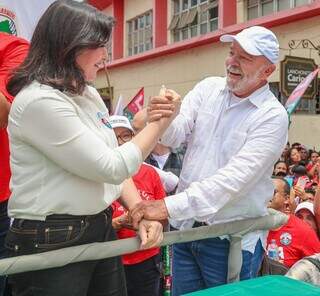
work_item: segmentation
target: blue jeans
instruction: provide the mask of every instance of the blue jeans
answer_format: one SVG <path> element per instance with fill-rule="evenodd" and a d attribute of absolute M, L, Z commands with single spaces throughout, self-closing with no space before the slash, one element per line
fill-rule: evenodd
<path fill-rule="evenodd" d="M 8 276 L 12 289 L 13 296 L 105 296 L 127 296 L 126 289 L 124 272 L 120 257 L 114 257 L 105 259 L 79 262 L 60 267 L 36 271 L 31 271 Z M 82 244 L 115 240 L 116 236 L 111 224 L 112 214 L 110 208 L 107 212 L 89 216 L 54 215 L 48 216 L 45 221 L 41 221 L 18 219 L 14 219 L 13 223 L 9 230 L 5 243 L 10 256 L 17 256 L 38 253 Z"/>
<path fill-rule="evenodd" d="M 4 244 L 5 238 L 7 234 L 10 224 L 10 220 L 7 214 L 7 201 L 0 203 L 0 259 L 6 257 L 6 250 Z M 2 276 L 1 278 L 0 276 L 0 296 L 4 296 L 6 276 Z"/>
<path fill-rule="evenodd" d="M 176 244 L 173 247 L 173 287 L 172 296 L 177 296 L 203 289 L 220 285 L 227 283 L 227 271 L 229 248 L 229 243 L 228 239 L 212 238 L 192 242 Z M 260 239 L 256 246 L 254 254 L 247 251 L 242 251 L 243 259 L 243 263 L 240 276 L 241 280 L 253 278 L 257 275 L 262 259 L 264 251 Z"/>

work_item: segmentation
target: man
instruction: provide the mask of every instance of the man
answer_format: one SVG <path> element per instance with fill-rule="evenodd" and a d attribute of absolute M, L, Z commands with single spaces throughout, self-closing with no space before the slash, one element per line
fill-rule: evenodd
<path fill-rule="evenodd" d="M 273 187 L 270 177 L 274 164 L 280 156 L 287 141 L 288 118 L 285 110 L 269 89 L 267 79 L 275 71 L 279 53 L 279 45 L 276 37 L 270 30 L 256 26 L 244 30 L 236 35 L 223 35 L 221 41 L 231 43 L 229 54 L 225 61 L 227 78 L 211 77 L 203 80 L 184 98 L 180 112 L 161 139 L 163 144 L 172 147 L 177 147 L 187 139 L 188 144 L 177 192 L 161 201 L 143 202 L 131 211 L 132 218 L 137 221 L 143 216 L 152 219 L 163 219 L 170 217 L 172 227 L 179 229 L 187 229 L 205 224 L 211 224 L 265 215 L 267 214 L 266 204 L 270 197 Z M 190 243 L 176 244 L 173 249 L 173 292 L 174 296 L 226 283 L 227 279 L 228 254 L 230 245 L 228 237 L 220 237 Z M 263 237 L 263 232 L 254 232 L 245 236 L 242 242 L 243 263 L 240 279 L 255 277 L 261 260 L 263 251 L 261 244 Z M 159 107 L 151 103 L 148 109 L 150 113 Z"/>
<path fill-rule="evenodd" d="M 273 198 L 269 206 L 274 209 L 289 215 L 288 222 L 284 225 L 277 229 L 270 230 L 268 235 L 267 242 L 268 244 L 274 239 L 279 249 L 279 261 L 289 268 L 296 262 L 304 257 L 312 255 L 320 252 L 320 243 L 316 233 L 309 225 L 294 215 L 290 211 L 290 188 L 288 183 L 284 179 L 278 178 L 273 179 L 275 190 Z M 300 210 L 298 205 L 296 212 Z"/>
<path fill-rule="evenodd" d="M 308 164 L 309 158 L 309 152 L 308 148 L 304 145 L 301 145 L 300 147 L 300 151 L 299 151 L 301 158 L 302 162 L 303 160 L 305 164 Z"/>
<path fill-rule="evenodd" d="M 12 70 L 18 66 L 24 59 L 27 54 L 28 48 L 29 46 L 26 40 L 4 33 L 0 32 L 0 258 L 4 257 L 5 253 L 4 244 L 4 240 L 9 227 L 10 220 L 7 214 L 7 204 L 10 194 L 9 185 L 10 175 L 9 158 L 9 148 L 8 137 L 6 129 L 10 107 L 13 97 L 7 92 L 6 85 L 9 76 Z M 4 277 L 0 277 L 0 296 L 3 295 L 4 287 Z"/>
<path fill-rule="evenodd" d="M 170 148 L 158 143 L 150 155 L 146 158 L 145 162 L 149 164 L 155 168 L 160 177 L 166 192 L 169 195 L 174 193 L 177 187 L 182 166 L 183 156 L 182 151 L 177 151 L 173 152 Z M 160 282 L 160 288 L 161 294 L 165 294 L 165 291 L 171 291 L 172 274 L 171 270 L 172 262 L 172 245 L 168 245 L 161 248 L 161 263 L 162 271 L 161 269 L 162 278 Z M 146 109 L 142 109 L 136 113 L 132 121 L 132 126 L 136 133 L 143 129 L 145 127 L 147 119 L 147 114 Z M 169 231 L 169 224 L 167 229 Z"/>
<path fill-rule="evenodd" d="M 123 255 L 122 260 L 124 267 L 126 279 L 126 283 L 128 296 L 155 296 L 159 295 L 160 274 L 159 268 L 160 256 L 160 248 L 152 248 L 150 249 L 137 251 L 132 253 Z M 166 195 L 159 176 L 156 171 L 152 166 L 146 164 L 142 164 L 137 173 L 131 178 L 137 188 L 142 200 L 152 200 L 163 199 Z M 112 222 L 113 228 L 117 230 L 118 238 L 122 239 L 137 236 L 136 231 L 131 228 L 128 222 L 127 210 L 117 201 L 112 204 L 114 209 Z M 132 140 L 134 132 L 128 119 L 124 116 L 115 115 L 110 117 L 109 121 L 116 135 L 119 146 Z"/>
<path fill-rule="evenodd" d="M 310 226 L 316 233 L 318 236 L 318 230 L 316 220 L 315 221 L 314 207 L 313 203 L 308 201 L 307 201 L 299 203 L 295 211 L 295 216 L 302 220 Z"/>

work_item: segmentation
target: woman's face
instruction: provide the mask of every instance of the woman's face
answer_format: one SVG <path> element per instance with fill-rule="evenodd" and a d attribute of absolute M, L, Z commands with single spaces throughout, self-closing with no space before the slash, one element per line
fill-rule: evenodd
<path fill-rule="evenodd" d="M 299 163 L 297 162 L 301 161 L 301 157 L 300 154 L 297 149 L 292 149 L 290 155 L 291 161 L 295 163 Z"/>
<path fill-rule="evenodd" d="M 317 152 L 313 152 L 311 155 L 311 157 L 310 157 L 313 164 L 315 164 L 317 162 L 319 155 Z"/>
<path fill-rule="evenodd" d="M 281 175 L 281 173 L 285 175 L 287 174 L 287 167 L 286 163 L 282 162 L 280 162 L 275 166 L 274 171 L 274 175 L 277 176 L 278 176 L 280 172 Z"/>
<path fill-rule="evenodd" d="M 104 47 L 98 47 L 100 48 L 92 49 L 85 49 L 83 50 L 77 55 L 76 60 L 77 65 L 81 68 L 84 74 L 85 78 L 85 80 L 89 82 L 93 82 L 96 78 L 97 74 L 97 72 L 105 67 L 105 63 L 107 60 L 107 49 Z"/>

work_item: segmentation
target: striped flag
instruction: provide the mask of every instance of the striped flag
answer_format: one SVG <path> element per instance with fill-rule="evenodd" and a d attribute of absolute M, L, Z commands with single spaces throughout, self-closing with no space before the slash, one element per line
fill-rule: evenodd
<path fill-rule="evenodd" d="M 317 68 L 301 81 L 299 84 L 293 91 L 289 97 L 286 102 L 285 107 L 289 116 L 292 114 L 298 105 L 301 99 L 301 98 L 307 89 L 309 85 L 318 74 L 319 70 L 319 68 Z"/>

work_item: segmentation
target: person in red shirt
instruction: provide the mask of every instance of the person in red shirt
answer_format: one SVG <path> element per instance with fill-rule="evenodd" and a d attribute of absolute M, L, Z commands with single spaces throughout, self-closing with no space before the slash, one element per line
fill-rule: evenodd
<path fill-rule="evenodd" d="M 320 162 L 320 160 L 319 153 L 316 151 L 312 151 L 310 155 L 310 160 L 311 160 L 306 166 L 307 171 L 309 176 L 313 181 L 315 183 L 319 183 Z"/>
<path fill-rule="evenodd" d="M 153 248 L 145 250 L 139 251 L 122 256 L 125 272 L 128 296 L 155 296 L 159 295 L 160 274 L 159 268 L 160 258 L 160 248 Z M 132 178 L 134 183 L 138 190 L 140 195 L 143 200 L 154 200 L 163 199 L 166 195 L 159 176 L 155 169 L 151 166 L 146 164 L 142 164 L 138 172 Z M 136 232 L 128 223 L 128 217 L 127 210 L 117 201 L 113 203 L 113 226 L 117 231 L 118 238 L 122 239 L 136 236 Z M 131 140 L 133 136 L 133 130 L 128 119 L 124 116 L 110 116 L 110 123 L 114 130 L 119 144 L 120 145 Z"/>
<path fill-rule="evenodd" d="M 294 263 L 303 258 L 320 252 L 320 242 L 315 231 L 305 222 L 293 215 L 290 204 L 293 198 L 290 197 L 290 187 L 287 181 L 281 178 L 274 178 L 273 180 L 275 188 L 274 195 L 269 205 L 269 207 L 289 215 L 289 219 L 287 223 L 281 227 L 277 229 L 270 230 L 267 239 L 267 243 L 268 247 L 272 239 L 274 239 L 278 247 L 279 253 L 279 261 L 283 263 L 286 267 L 291 267 Z"/>
<path fill-rule="evenodd" d="M 6 85 L 11 72 L 25 59 L 29 48 L 29 43 L 23 39 L 6 33 L 0 32 L 0 258 L 3 258 L 5 255 L 4 240 L 10 224 L 10 220 L 7 214 L 7 201 L 10 195 L 9 185 L 10 175 L 11 177 L 9 162 L 9 146 L 8 137 L 6 129 L 8 119 L 8 115 L 13 98 L 8 92 L 6 88 Z M 4 287 L 4 277 L 0 277 L 0 296 L 3 295 Z"/>

